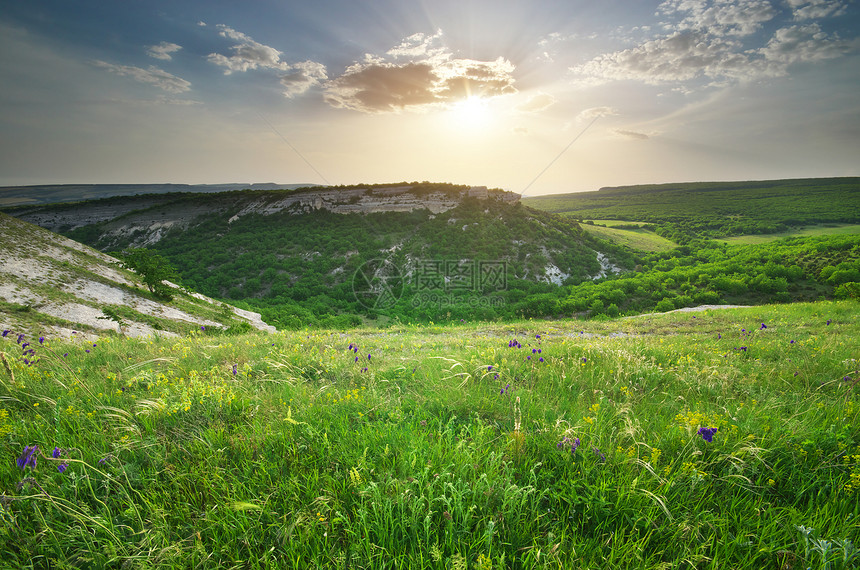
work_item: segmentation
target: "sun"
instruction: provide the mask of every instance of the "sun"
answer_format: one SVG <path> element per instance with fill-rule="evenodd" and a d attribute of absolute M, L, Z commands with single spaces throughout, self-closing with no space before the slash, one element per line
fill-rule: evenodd
<path fill-rule="evenodd" d="M 459 130 L 477 132 L 485 129 L 489 127 L 493 121 L 493 112 L 490 106 L 488 99 L 473 95 L 454 103 L 450 111 L 450 117 L 453 123 L 453 126 Z"/>

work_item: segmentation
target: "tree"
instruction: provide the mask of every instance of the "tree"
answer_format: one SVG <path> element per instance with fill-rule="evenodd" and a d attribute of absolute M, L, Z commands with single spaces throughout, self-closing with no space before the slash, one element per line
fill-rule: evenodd
<path fill-rule="evenodd" d="M 153 294 L 167 300 L 172 300 L 171 289 L 163 283 L 164 280 L 176 278 L 176 272 L 172 265 L 158 253 L 144 248 L 132 248 L 124 251 L 123 267 L 133 270 L 139 275 L 141 280 Z"/>

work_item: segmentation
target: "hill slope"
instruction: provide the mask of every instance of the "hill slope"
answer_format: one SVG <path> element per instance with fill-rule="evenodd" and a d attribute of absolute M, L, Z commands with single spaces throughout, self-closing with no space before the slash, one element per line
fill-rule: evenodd
<path fill-rule="evenodd" d="M 546 196 L 523 199 L 524 204 L 537 209 L 565 215 L 580 220 L 604 219 L 642 222 L 654 225 L 658 234 L 679 243 L 686 243 L 695 238 L 712 238 L 748 234 L 762 234 L 786 231 L 791 227 L 822 223 L 860 223 L 860 178 L 843 178 L 732 182 L 717 182 L 651 185 L 605 188 L 598 191 Z"/>
<path fill-rule="evenodd" d="M 130 336 L 173 335 L 197 327 L 227 327 L 239 324 L 269 331 L 275 330 L 261 321 L 258 314 L 221 304 L 201 295 L 185 293 L 177 289 L 173 301 L 168 304 L 135 285 L 135 274 L 120 267 L 117 259 L 31 224 L 0 213 L 0 327 L 18 332 L 39 333 L 54 336 L 70 336 L 72 331 L 91 332 L 114 330 Z"/>
<path fill-rule="evenodd" d="M 177 268 L 183 284 L 207 295 L 245 303 L 263 312 L 267 321 L 283 326 L 301 326 L 323 315 L 349 315 L 349 319 L 327 323 L 334 326 L 357 324 L 356 315 L 385 314 L 430 319 L 446 316 L 495 318 L 508 313 L 529 316 L 532 312 L 532 296 L 549 292 L 563 282 L 574 283 L 603 275 L 618 265 L 633 264 L 583 232 L 576 222 L 521 206 L 516 194 L 476 187 L 424 183 L 391 185 L 312 188 L 289 191 L 246 191 L 202 195 L 188 194 L 119 198 L 53 206 L 14 209 L 14 214 L 107 252 L 142 245 L 159 251 Z M 378 303 L 385 281 L 396 277 L 398 285 L 386 293 L 386 303 Z M 490 287 L 485 279 L 484 269 L 492 272 L 495 279 Z"/>

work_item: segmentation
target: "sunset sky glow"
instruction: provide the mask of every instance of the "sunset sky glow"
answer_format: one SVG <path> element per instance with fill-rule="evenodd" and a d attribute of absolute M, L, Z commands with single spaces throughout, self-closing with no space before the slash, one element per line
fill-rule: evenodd
<path fill-rule="evenodd" d="M 510 1 L 415 0 L 349 1 L 59 1 L 3 2 L 0 12 L 0 185 L 71 183 L 197 183 L 256 182 L 342 184 L 426 180 L 498 187 L 530 195 L 591 190 L 625 184 L 860 175 L 860 2 L 853 0 Z"/>

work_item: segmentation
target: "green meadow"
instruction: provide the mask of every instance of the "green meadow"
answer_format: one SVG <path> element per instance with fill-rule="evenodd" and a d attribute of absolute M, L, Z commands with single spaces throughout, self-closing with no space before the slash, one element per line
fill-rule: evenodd
<path fill-rule="evenodd" d="M 0 550 L 3 566 L 26 568 L 637 568 L 857 568 L 860 560 L 860 407 L 857 403 L 860 326 L 856 300 L 644 315 L 635 318 L 405 326 L 378 329 L 314 330 L 238 335 L 199 329 L 177 339 L 108 337 L 76 342 L 3 333 L 0 381 Z"/>
<path fill-rule="evenodd" d="M 853 235 L 860 234 L 860 224 L 820 224 L 801 228 L 795 230 L 765 235 L 747 235 L 730 237 L 714 240 L 716 241 L 728 244 L 743 245 L 760 244 L 767 243 L 788 237 L 805 237 L 839 235 Z"/>
<path fill-rule="evenodd" d="M 628 225 L 629 223 L 616 221 L 606 224 L 606 227 L 596 225 L 582 224 L 581 226 L 584 231 L 593 236 L 628 248 L 633 251 L 653 253 L 669 251 L 678 246 L 678 244 L 666 238 L 660 236 L 650 230 L 642 228 L 616 228 L 611 225 Z"/>

